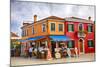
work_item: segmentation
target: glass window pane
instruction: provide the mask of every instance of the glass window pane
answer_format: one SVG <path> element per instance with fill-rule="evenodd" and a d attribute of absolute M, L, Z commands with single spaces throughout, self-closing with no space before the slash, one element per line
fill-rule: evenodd
<path fill-rule="evenodd" d="M 74 25 L 72 24 L 68 24 L 68 31 L 74 31 Z"/>
<path fill-rule="evenodd" d="M 89 40 L 88 43 L 88 47 L 94 47 L 93 42 L 93 40 Z"/>
<path fill-rule="evenodd" d="M 67 47 L 70 48 L 74 48 L 74 45 L 75 47 L 74 41 L 68 41 Z"/>
<path fill-rule="evenodd" d="M 55 23 L 51 23 L 51 31 L 55 31 Z"/>
<path fill-rule="evenodd" d="M 63 24 L 59 24 L 59 31 L 63 31 Z"/>
<path fill-rule="evenodd" d="M 88 32 L 92 32 L 93 30 L 93 26 L 92 25 L 88 25 Z"/>

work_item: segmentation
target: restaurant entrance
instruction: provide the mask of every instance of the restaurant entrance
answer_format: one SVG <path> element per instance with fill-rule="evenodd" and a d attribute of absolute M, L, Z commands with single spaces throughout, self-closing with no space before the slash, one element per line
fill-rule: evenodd
<path fill-rule="evenodd" d="M 51 51 L 53 59 L 55 57 L 55 53 L 56 43 L 55 41 L 51 41 L 51 48 L 52 50 Z"/>

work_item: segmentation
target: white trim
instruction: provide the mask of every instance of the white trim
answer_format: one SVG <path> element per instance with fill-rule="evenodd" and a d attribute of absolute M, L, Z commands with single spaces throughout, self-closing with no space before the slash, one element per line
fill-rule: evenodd
<path fill-rule="evenodd" d="M 75 40 L 74 39 L 70 39 L 69 41 L 74 41 L 74 46 L 75 46 Z M 70 48 L 70 49 L 74 49 L 74 48 Z M 67 48 L 69 47 L 67 46 Z M 67 41 L 68 42 L 68 41 Z M 67 43 L 68 44 L 68 43 Z"/>
<path fill-rule="evenodd" d="M 86 41 L 92 40 L 93 42 L 94 43 L 94 40 L 93 39 L 89 39 Z M 90 48 L 95 48 L 93 47 L 87 47 Z M 93 44 L 93 45 L 94 45 L 94 44 Z"/>
<path fill-rule="evenodd" d="M 92 26 L 93 27 L 93 24 L 88 24 L 88 26 Z M 92 28 L 92 32 L 88 32 L 88 33 L 92 33 L 93 32 L 93 28 Z"/>
<path fill-rule="evenodd" d="M 33 25 L 32 28 L 32 35 L 36 34 L 35 33 Z"/>
<path fill-rule="evenodd" d="M 84 24 L 83 23 L 79 23 L 78 26 L 78 31 L 80 31 L 79 28 L 80 24 L 82 24 L 82 32 L 84 29 Z"/>
<path fill-rule="evenodd" d="M 58 31 L 60 32 L 64 32 L 64 24 L 62 24 L 63 26 L 63 30 L 61 31 L 59 31 L 59 25 L 61 24 L 58 24 Z"/>
<path fill-rule="evenodd" d="M 11 37 L 11 39 L 21 39 L 21 37 Z"/>
<path fill-rule="evenodd" d="M 46 32 L 46 23 L 43 23 L 42 26 L 42 32 Z M 43 25 L 45 25 L 45 31 L 43 31 Z"/>
<path fill-rule="evenodd" d="M 74 23 L 68 23 L 68 25 L 70 24 L 73 24 L 74 25 Z M 68 31 L 68 32 L 74 32 L 74 31 Z M 67 28 L 67 29 L 69 29 Z M 68 26 L 67 26 L 68 27 Z"/>

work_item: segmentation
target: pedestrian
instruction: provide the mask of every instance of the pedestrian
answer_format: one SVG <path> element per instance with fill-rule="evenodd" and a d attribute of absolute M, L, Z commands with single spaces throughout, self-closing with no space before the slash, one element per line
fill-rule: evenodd
<path fill-rule="evenodd" d="M 77 46 L 76 48 L 75 46 L 75 51 L 76 57 L 79 57 L 78 52 Z"/>
<path fill-rule="evenodd" d="M 29 56 L 31 59 L 32 55 L 33 47 L 30 47 L 29 50 Z"/>
<path fill-rule="evenodd" d="M 69 58 L 71 58 L 71 53 L 70 48 L 67 48 L 67 53 Z"/>

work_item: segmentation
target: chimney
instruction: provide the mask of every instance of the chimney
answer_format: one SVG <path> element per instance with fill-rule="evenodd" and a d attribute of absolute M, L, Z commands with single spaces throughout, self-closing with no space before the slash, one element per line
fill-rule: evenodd
<path fill-rule="evenodd" d="M 36 23 L 37 19 L 37 15 L 34 15 L 34 23 Z"/>
<path fill-rule="evenodd" d="M 91 16 L 90 17 L 89 15 L 88 20 L 91 20 Z"/>
<path fill-rule="evenodd" d="M 24 26 L 29 25 L 29 23 L 23 23 Z"/>

